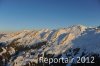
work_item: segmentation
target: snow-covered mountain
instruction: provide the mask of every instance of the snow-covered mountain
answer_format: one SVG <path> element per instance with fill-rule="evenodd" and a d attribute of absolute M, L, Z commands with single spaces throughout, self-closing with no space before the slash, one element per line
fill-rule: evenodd
<path fill-rule="evenodd" d="M 40 54 L 44 56 L 45 57 L 59 58 L 63 57 L 65 58 L 72 57 L 70 58 L 85 57 L 94 57 L 94 59 L 93 59 L 95 63 L 91 64 L 91 66 L 96 66 L 93 64 L 97 64 L 95 65 L 100 66 L 99 63 L 100 65 L 100 28 L 98 27 L 88 27 L 81 25 L 75 25 L 70 27 L 58 29 L 52 30 L 48 29 L 36 30 L 25 30 L 20 32 L 6 33 L 0 33 L 0 66 L 34 66 L 36 64 L 35 66 L 39 66 L 43 66 L 42 64 L 39 65 L 38 62 L 38 57 Z M 76 58 L 72 63 L 68 63 L 61 65 L 64 66 L 85 66 L 87 65 L 86 63 L 79 65 L 81 64 L 77 64 Z M 57 66 L 58 63 L 54 64 L 53 63 L 50 65 Z M 48 64 L 44 64 L 44 66 L 47 66 L 48 66 Z M 92 60 L 91 58 L 90 60 Z M 89 62 L 88 64 L 90 64 Z"/>

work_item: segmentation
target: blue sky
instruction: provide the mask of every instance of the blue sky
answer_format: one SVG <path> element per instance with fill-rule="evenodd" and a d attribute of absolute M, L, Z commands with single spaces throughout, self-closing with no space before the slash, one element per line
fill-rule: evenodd
<path fill-rule="evenodd" d="M 28 29 L 33 29 L 50 28 L 50 29 L 61 28 L 66 27 L 72 25 L 80 24 L 88 26 L 95 26 L 100 25 L 100 0 L 0 0 L 0 31 L 14 31 Z"/>

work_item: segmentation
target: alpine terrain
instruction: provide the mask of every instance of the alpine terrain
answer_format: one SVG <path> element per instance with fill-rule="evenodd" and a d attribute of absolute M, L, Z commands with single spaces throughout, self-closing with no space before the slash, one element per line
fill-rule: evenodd
<path fill-rule="evenodd" d="M 90 66 L 100 66 L 100 27 L 88 27 L 81 25 L 73 25 L 73 26 L 65 28 L 56 29 L 52 30 L 48 29 L 34 30 L 26 30 L 17 32 L 7 33 L 0 33 L 0 66 Z M 41 56 L 45 58 L 63 58 L 63 61 L 66 61 L 65 57 L 66 58 L 71 58 L 68 60 L 72 62 L 64 63 L 55 63 L 53 62 L 49 64 L 50 63 L 39 63 L 39 57 Z M 74 58 L 74 60 L 70 60 L 73 58 Z"/>

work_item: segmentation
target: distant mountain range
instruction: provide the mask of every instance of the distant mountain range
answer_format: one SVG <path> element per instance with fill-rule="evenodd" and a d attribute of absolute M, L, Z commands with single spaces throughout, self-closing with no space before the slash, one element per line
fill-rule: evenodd
<path fill-rule="evenodd" d="M 73 26 L 65 28 L 51 30 L 47 29 L 35 30 L 26 30 L 18 32 L 8 33 L 0 33 L 0 66 L 34 66 L 34 64 L 36 64 L 35 66 L 60 66 L 58 65 L 62 64 L 62 66 L 90 66 L 88 65 L 95 66 L 100 66 L 100 27 L 88 27 L 81 25 L 73 25 Z M 77 59 L 71 63 L 66 63 L 64 64 L 60 63 L 43 64 L 39 64 L 38 61 L 38 57 L 40 54 L 44 56 L 44 57 L 53 58 L 60 58 L 62 57 L 67 58 L 72 57 L 70 58 L 85 57 L 89 57 L 91 62 L 96 62 L 94 63 L 86 63 L 87 61 L 85 63 L 77 63 Z M 93 57 L 94 57 L 94 59 L 90 58 Z M 81 62 L 81 60 L 79 61 Z"/>

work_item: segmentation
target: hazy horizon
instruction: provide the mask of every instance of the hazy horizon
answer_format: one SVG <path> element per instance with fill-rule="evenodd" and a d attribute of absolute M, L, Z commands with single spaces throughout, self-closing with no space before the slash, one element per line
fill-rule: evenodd
<path fill-rule="evenodd" d="M 10 1 L 6 0 L 0 0 L 0 32 L 4 32 L 17 31 L 24 30 L 41 29 L 46 28 L 51 29 L 62 28 L 66 27 L 65 28 L 72 25 L 76 25 L 79 24 L 87 26 L 96 26 L 100 25 L 100 1 L 98 0 L 76 0 L 78 1 L 72 0 L 8 0 Z"/>

